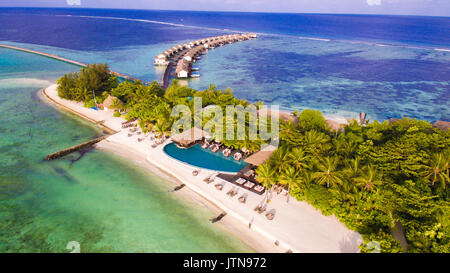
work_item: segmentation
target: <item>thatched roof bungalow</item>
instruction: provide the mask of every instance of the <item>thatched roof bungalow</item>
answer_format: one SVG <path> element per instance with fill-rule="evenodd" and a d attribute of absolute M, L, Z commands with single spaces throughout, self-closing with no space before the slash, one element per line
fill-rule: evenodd
<path fill-rule="evenodd" d="M 102 102 L 105 111 L 109 110 L 110 109 L 120 108 L 124 106 L 124 104 L 121 100 L 114 96 L 109 95 L 104 101 L 103 104 Z"/>
<path fill-rule="evenodd" d="M 277 147 L 270 145 L 268 145 L 263 149 L 253 154 L 244 160 L 247 163 L 252 165 L 257 166 L 264 164 L 271 156 L 275 151 L 276 151 Z"/>
<path fill-rule="evenodd" d="M 192 128 L 181 133 L 174 135 L 171 137 L 172 141 L 184 147 L 189 147 L 196 143 L 204 138 L 205 138 L 209 137 L 208 133 L 205 131 L 196 127 L 192 127 Z"/>

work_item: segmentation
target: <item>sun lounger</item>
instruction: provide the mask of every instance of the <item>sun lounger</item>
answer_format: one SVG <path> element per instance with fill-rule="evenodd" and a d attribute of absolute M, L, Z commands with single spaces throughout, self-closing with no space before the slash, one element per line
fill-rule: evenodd
<path fill-rule="evenodd" d="M 238 199 L 239 202 L 241 203 L 245 203 L 246 201 L 246 197 L 244 196 L 240 196 Z"/>
<path fill-rule="evenodd" d="M 273 212 L 270 212 L 265 215 L 268 220 L 273 220 L 275 215 Z"/>
<path fill-rule="evenodd" d="M 210 175 L 206 177 L 202 180 L 205 182 L 210 182 L 210 179 L 212 175 Z"/>
<path fill-rule="evenodd" d="M 247 180 L 244 179 L 244 178 L 240 178 L 235 181 L 235 182 L 240 185 L 243 185 Z"/>
<path fill-rule="evenodd" d="M 223 189 L 223 185 L 221 184 L 217 184 L 215 185 L 216 189 L 221 191 Z"/>
<path fill-rule="evenodd" d="M 249 181 L 248 181 L 244 184 L 244 188 L 245 187 L 249 189 L 251 189 L 255 184 Z"/>
<path fill-rule="evenodd" d="M 243 174 L 246 176 L 249 177 L 253 175 L 254 173 L 254 171 L 250 169 L 251 170 L 249 170 Z"/>
<path fill-rule="evenodd" d="M 264 187 L 260 185 L 258 185 L 254 187 L 254 190 L 258 192 L 260 192 L 264 191 Z"/>

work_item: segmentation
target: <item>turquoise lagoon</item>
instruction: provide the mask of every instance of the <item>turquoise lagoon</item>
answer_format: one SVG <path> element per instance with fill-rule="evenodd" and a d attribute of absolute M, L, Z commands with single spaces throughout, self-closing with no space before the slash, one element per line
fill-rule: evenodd
<path fill-rule="evenodd" d="M 78 67 L 35 55 L 0 48 L 0 232 L 0 252 L 70 252 L 66 247 L 70 241 L 79 241 L 82 252 L 251 252 L 251 249 L 225 231 L 222 227 L 211 224 L 208 220 L 214 216 L 210 210 L 192 202 L 186 202 L 168 191 L 174 186 L 159 177 L 141 169 L 119 157 L 102 151 L 94 150 L 87 153 L 79 161 L 77 153 L 52 162 L 44 162 L 44 155 L 103 134 L 101 130 L 86 121 L 67 113 L 63 113 L 43 102 L 38 96 L 38 90 L 47 86 L 64 73 L 78 70 Z"/>

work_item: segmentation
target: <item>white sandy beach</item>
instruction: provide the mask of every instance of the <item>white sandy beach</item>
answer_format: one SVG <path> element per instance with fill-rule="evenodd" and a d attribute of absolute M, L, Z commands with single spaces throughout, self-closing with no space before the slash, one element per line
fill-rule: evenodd
<path fill-rule="evenodd" d="M 140 162 L 141 166 L 153 172 L 157 171 L 156 167 L 164 171 L 156 174 L 164 175 L 168 174 L 188 186 L 175 193 L 185 197 L 189 197 L 214 210 L 218 208 L 228 213 L 221 221 L 232 233 L 239 237 L 258 252 L 285 252 L 289 250 L 302 253 L 345 252 L 359 252 L 358 246 L 363 240 L 358 233 L 348 229 L 333 216 L 325 216 L 305 202 L 300 202 L 291 197 L 287 204 L 285 196 L 273 194 L 271 202 L 267 204 L 267 211 L 275 210 L 275 218 L 270 221 L 263 214 L 259 214 L 253 210 L 261 201 L 265 197 L 239 187 L 239 194 L 232 198 L 226 194 L 234 185 L 217 178 L 210 184 L 206 184 L 202 179 L 214 172 L 207 170 L 200 170 L 199 176 L 193 176 L 192 171 L 199 168 L 184 164 L 171 158 L 163 152 L 163 148 L 170 140 L 155 148 L 150 147 L 152 143 L 148 137 L 141 142 L 136 139 L 144 135 L 128 137 L 129 129 L 121 129 L 121 123 L 126 120 L 122 118 L 113 117 L 112 112 L 104 111 L 97 111 L 83 107 L 82 103 L 78 103 L 58 98 L 55 84 L 44 90 L 47 97 L 68 109 L 97 123 L 101 122 L 106 126 L 118 132 L 97 145 L 98 147 Z M 237 201 L 237 197 L 247 193 L 247 201 L 244 205 Z M 219 191 L 213 186 L 218 183 L 224 183 L 223 191 Z M 217 208 L 213 208 L 210 203 L 214 204 Z M 248 227 L 251 221 L 251 228 Z"/>

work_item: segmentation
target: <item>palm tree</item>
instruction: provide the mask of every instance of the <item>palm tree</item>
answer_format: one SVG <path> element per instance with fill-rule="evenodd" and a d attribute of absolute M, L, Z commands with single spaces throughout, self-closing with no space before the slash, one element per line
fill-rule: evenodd
<path fill-rule="evenodd" d="M 306 163 L 310 156 L 305 153 L 304 149 L 300 148 L 294 148 L 288 155 L 289 160 L 292 165 L 299 171 L 300 171 L 303 169 L 308 167 L 307 163 Z"/>
<path fill-rule="evenodd" d="M 122 107 L 122 103 L 121 102 L 118 98 L 114 98 L 112 102 L 112 105 L 111 105 L 113 109 L 117 109 L 121 107 Z"/>
<path fill-rule="evenodd" d="M 256 169 L 256 175 L 257 181 L 261 183 L 262 185 L 268 189 L 270 189 L 276 177 L 276 173 L 274 169 L 268 164 L 270 163 L 265 163 L 261 165 Z"/>
<path fill-rule="evenodd" d="M 288 168 L 284 170 L 282 174 L 279 176 L 279 180 L 280 184 L 287 185 L 288 187 L 288 191 L 287 202 L 289 201 L 290 191 L 290 190 L 293 186 L 294 188 L 299 187 L 299 181 L 300 183 L 299 175 L 295 168 L 291 166 L 288 167 Z"/>
<path fill-rule="evenodd" d="M 329 142 L 329 137 L 323 133 L 319 132 L 315 130 L 312 130 L 305 133 L 305 142 L 312 153 L 316 155 L 323 154 L 324 152 L 329 150 L 332 146 Z"/>
<path fill-rule="evenodd" d="M 356 157 L 348 161 L 347 166 L 347 167 L 344 172 L 345 172 L 350 179 L 357 177 L 358 177 L 361 171 L 360 161 L 361 161 L 359 157 Z"/>
<path fill-rule="evenodd" d="M 425 173 L 425 177 L 429 180 L 431 180 L 431 186 L 435 187 L 434 186 L 436 182 L 440 182 L 441 186 L 445 189 L 446 188 L 446 184 L 449 183 L 449 156 L 441 153 L 438 154 L 434 154 L 428 165 L 424 165 Z"/>
<path fill-rule="evenodd" d="M 287 121 L 280 120 L 280 138 L 289 142 L 290 142 L 291 137 L 298 134 L 298 131 L 296 125 L 291 121 L 285 122 Z"/>
<path fill-rule="evenodd" d="M 306 187 L 308 187 L 314 180 L 312 172 L 305 169 L 304 168 L 302 172 L 300 172 L 299 179 L 299 183 L 305 186 Z"/>
<path fill-rule="evenodd" d="M 322 160 L 321 159 L 317 167 L 318 171 L 313 174 L 313 178 L 316 179 L 318 184 L 321 185 L 326 184 L 328 189 L 330 186 L 341 185 L 343 182 L 341 178 L 340 179 L 341 174 L 340 173 L 337 169 L 338 163 L 338 159 L 337 157 L 329 158 L 331 157 L 327 157 Z"/>
<path fill-rule="evenodd" d="M 154 127 L 154 128 L 158 134 L 158 137 L 161 138 L 167 133 L 168 133 L 169 126 L 164 121 L 160 120 L 158 120 L 158 121 Z"/>
<path fill-rule="evenodd" d="M 376 172 L 374 166 L 370 165 L 365 168 L 365 172 L 363 176 L 358 177 L 354 179 L 357 184 L 357 186 L 366 190 L 370 192 L 373 192 L 376 187 L 382 183 L 382 181 L 378 179 L 378 176 Z"/>
<path fill-rule="evenodd" d="M 277 171 L 280 172 L 282 171 L 290 165 L 287 148 L 284 146 L 282 146 L 278 148 L 272 156 L 271 155 L 270 161 L 275 163 Z"/>

